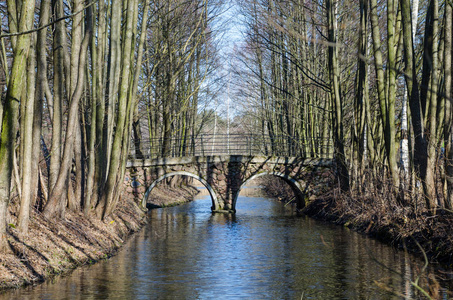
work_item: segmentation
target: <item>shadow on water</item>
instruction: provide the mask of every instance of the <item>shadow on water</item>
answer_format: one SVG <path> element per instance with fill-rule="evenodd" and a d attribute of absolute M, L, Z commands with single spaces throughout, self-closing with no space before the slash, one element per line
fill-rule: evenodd
<path fill-rule="evenodd" d="M 227 213 L 212 213 L 212 215 L 209 221 L 211 224 L 215 224 L 231 226 L 237 224 L 236 217 L 236 215 L 235 214 Z"/>
<path fill-rule="evenodd" d="M 150 203 L 146 203 L 146 208 L 149 210 L 154 209 L 161 208 L 161 206 Z"/>

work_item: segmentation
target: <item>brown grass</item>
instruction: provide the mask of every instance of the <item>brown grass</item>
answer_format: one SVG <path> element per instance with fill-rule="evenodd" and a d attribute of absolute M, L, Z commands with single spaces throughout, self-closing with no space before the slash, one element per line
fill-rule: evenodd
<path fill-rule="evenodd" d="M 58 274 L 66 273 L 79 265 L 90 264 L 113 255 L 131 234 L 140 229 L 146 221 L 145 215 L 132 200 L 122 199 L 119 204 L 118 208 L 113 215 L 101 221 L 93 217 L 87 217 L 80 213 L 67 211 L 65 220 L 52 220 L 46 219 L 36 210 L 31 211 L 29 231 L 27 235 L 22 235 L 14 228 L 15 216 L 14 209 L 16 204 L 12 203 L 8 242 L 10 247 L 10 251 L 0 254 L 0 290 L 41 282 Z"/>
<path fill-rule="evenodd" d="M 18 207 L 18 203 L 11 203 L 10 210 L 9 242 L 10 252 L 0 254 L 0 291 L 21 286 L 38 283 L 58 275 L 67 273 L 79 266 L 87 264 L 92 264 L 99 260 L 107 258 L 115 254 L 131 234 L 139 230 L 146 222 L 146 215 L 131 198 L 122 197 L 115 212 L 103 221 L 93 217 L 88 217 L 79 212 L 72 212 L 68 210 L 64 220 L 45 219 L 41 213 L 36 210 L 31 211 L 29 233 L 23 237 L 15 228 L 16 216 Z M 196 189 L 192 187 L 169 189 L 167 185 L 156 189 L 150 196 L 156 204 L 163 206 L 178 202 L 178 203 L 190 201 L 196 193 Z"/>
<path fill-rule="evenodd" d="M 162 183 L 152 190 L 150 195 L 150 199 L 149 206 L 154 207 L 162 207 L 173 206 L 185 203 L 192 201 L 195 196 L 199 193 L 198 189 L 190 185 L 183 184 L 176 188 L 172 188 L 167 185 Z"/>

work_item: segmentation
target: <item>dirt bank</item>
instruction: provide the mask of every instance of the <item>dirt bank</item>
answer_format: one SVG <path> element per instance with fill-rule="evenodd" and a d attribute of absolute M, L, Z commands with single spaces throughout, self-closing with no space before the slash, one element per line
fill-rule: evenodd
<path fill-rule="evenodd" d="M 303 212 L 312 217 L 330 221 L 337 224 L 345 226 L 373 237 L 401 249 L 405 248 L 411 252 L 422 256 L 426 255 L 430 262 L 439 262 L 449 268 L 453 268 L 453 237 L 452 233 L 453 223 L 453 214 L 445 211 L 439 211 L 433 215 L 421 209 L 416 210 L 412 207 L 405 207 L 393 201 L 376 201 L 375 199 L 354 197 L 333 192 L 310 202 Z"/>
<path fill-rule="evenodd" d="M 152 191 L 149 197 L 150 200 L 148 204 L 148 208 L 156 208 L 174 206 L 178 205 L 192 201 L 199 192 L 197 188 L 191 185 L 182 185 L 177 188 L 172 188 L 168 186 L 163 185 L 156 188 Z"/>
<path fill-rule="evenodd" d="M 313 218 L 331 222 L 351 229 L 377 239 L 394 247 L 417 255 L 422 259 L 426 258 L 431 263 L 423 267 L 414 265 L 413 284 L 422 289 L 421 293 L 431 299 L 439 299 L 440 290 L 444 285 L 451 290 L 453 275 L 453 237 L 452 233 L 453 223 L 453 213 L 440 210 L 435 214 L 430 213 L 422 208 L 420 201 L 412 205 L 405 205 L 387 193 L 378 193 L 361 196 L 342 193 L 337 189 L 333 189 L 321 197 L 311 200 L 302 213 Z M 286 202 L 294 196 L 292 191 L 285 182 L 263 177 L 260 183 L 270 197 Z M 398 292 L 383 286 L 381 287 L 402 297 Z M 419 298 L 426 299 L 423 295 Z M 453 297 L 451 293 L 448 298 Z"/>
<path fill-rule="evenodd" d="M 311 201 L 302 212 L 311 217 L 329 221 L 333 223 L 348 227 L 356 231 L 363 233 L 399 248 L 404 248 L 422 256 L 426 254 L 430 262 L 440 262 L 450 268 L 453 268 L 453 213 L 440 210 L 434 215 L 422 209 L 422 204 L 413 206 L 403 205 L 395 199 L 387 194 L 381 194 L 377 193 L 373 195 L 361 196 L 341 193 L 337 188 L 328 193 Z M 270 178 L 262 177 L 260 183 L 269 196 L 284 201 L 291 199 L 295 196 L 287 183 Z"/>
<path fill-rule="evenodd" d="M 67 211 L 65 220 L 59 221 L 45 219 L 37 210 L 31 213 L 29 234 L 22 237 L 15 228 L 15 204 L 11 204 L 11 214 L 9 231 L 10 235 L 9 240 L 11 251 L 6 254 L 0 254 L 0 292 L 8 289 L 41 282 L 60 274 L 65 274 L 79 266 L 94 263 L 99 260 L 108 258 L 116 253 L 116 252 L 134 232 L 138 231 L 146 222 L 146 214 L 130 199 L 123 199 L 119 202 L 118 207 L 114 214 L 103 221 L 87 217 L 80 213 Z M 168 206 L 192 200 L 197 191 L 195 187 L 186 187 L 169 190 L 168 187 L 158 187 L 151 196 L 155 206 Z"/>

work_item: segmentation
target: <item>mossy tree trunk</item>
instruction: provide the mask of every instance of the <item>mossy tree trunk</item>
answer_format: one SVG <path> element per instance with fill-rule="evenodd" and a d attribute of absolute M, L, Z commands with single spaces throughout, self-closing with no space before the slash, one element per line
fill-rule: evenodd
<path fill-rule="evenodd" d="M 17 42 L 15 47 L 11 72 L 4 107 L 1 129 L 0 152 L 0 251 L 4 251 L 8 247 L 7 238 L 7 217 L 11 186 L 11 178 L 13 166 L 13 155 L 18 128 L 19 106 L 26 76 L 27 60 L 30 46 L 31 36 L 27 34 L 22 34 L 17 37 Z M 35 1 L 31 0 L 24 0 L 21 7 L 17 30 L 23 32 L 31 29 L 33 25 L 33 21 L 35 5 Z M 18 16 L 18 11 L 12 12 Z M 14 24 L 10 24 L 12 29 Z"/>

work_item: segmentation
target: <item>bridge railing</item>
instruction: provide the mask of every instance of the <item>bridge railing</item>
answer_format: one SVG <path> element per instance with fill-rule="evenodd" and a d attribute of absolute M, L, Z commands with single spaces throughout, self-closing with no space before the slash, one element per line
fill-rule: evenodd
<path fill-rule="evenodd" d="M 136 140 L 131 140 L 130 155 L 130 159 L 145 159 L 163 157 L 202 156 L 227 155 L 246 155 L 279 156 L 313 158 L 328 158 L 332 157 L 333 149 L 331 140 L 319 138 L 313 139 L 303 139 L 284 136 L 276 136 L 272 137 L 259 135 L 232 134 L 228 135 L 224 134 L 206 134 L 195 137 L 188 137 L 184 139 L 178 138 L 173 138 L 166 140 L 161 138 Z"/>

